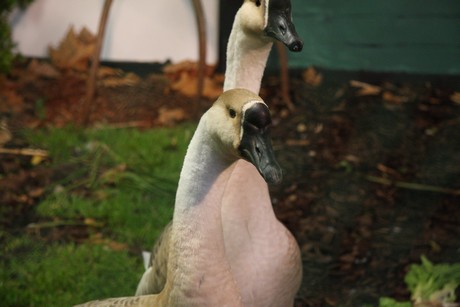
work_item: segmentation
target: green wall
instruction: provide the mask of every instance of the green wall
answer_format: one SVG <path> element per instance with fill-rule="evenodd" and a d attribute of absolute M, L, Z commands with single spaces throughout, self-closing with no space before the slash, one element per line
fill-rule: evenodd
<path fill-rule="evenodd" d="M 460 0 L 304 0 L 292 0 L 293 17 L 297 30 L 304 41 L 304 49 L 300 54 L 289 53 L 289 63 L 291 68 L 304 68 L 312 65 L 325 68 L 336 69 L 378 71 L 384 72 L 388 71 L 436 74 L 460 74 Z"/>

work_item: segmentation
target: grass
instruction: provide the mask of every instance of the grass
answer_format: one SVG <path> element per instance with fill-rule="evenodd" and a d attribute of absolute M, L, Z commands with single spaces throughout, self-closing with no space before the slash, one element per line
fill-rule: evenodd
<path fill-rule="evenodd" d="M 90 230 L 89 238 L 80 244 L 67 240 L 53 242 L 38 240 L 33 235 L 25 233 L 14 235 L 7 230 L 0 230 L 1 267 L 0 294 L 3 306 L 67 306 L 98 298 L 132 295 L 144 269 L 139 251 L 143 249 L 149 249 L 172 215 L 176 185 L 186 148 L 195 128 L 194 124 L 185 124 L 174 128 L 141 131 L 133 129 L 122 129 L 118 130 L 106 128 L 90 130 L 71 128 L 30 131 L 25 132 L 25 136 L 32 145 L 49 151 L 52 159 L 49 166 L 61 175 L 48 187 L 42 200 L 35 208 L 38 219 L 35 226 L 39 228 L 51 228 L 66 225 L 85 225 Z"/>

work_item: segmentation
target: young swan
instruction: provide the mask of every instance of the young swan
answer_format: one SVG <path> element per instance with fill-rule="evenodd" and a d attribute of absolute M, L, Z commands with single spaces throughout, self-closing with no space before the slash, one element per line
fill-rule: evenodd
<path fill-rule="evenodd" d="M 226 69 L 224 85 L 224 91 L 233 88 L 247 88 L 255 93 L 259 93 L 261 81 L 272 45 L 275 40 L 282 42 L 292 51 L 297 52 L 302 50 L 303 44 L 298 35 L 292 22 L 291 11 L 291 4 L 290 0 L 245 0 L 243 4 L 236 14 L 232 29 L 227 46 L 227 54 Z"/>
<path fill-rule="evenodd" d="M 243 160 L 239 160 L 232 176 L 228 182 L 228 191 L 239 191 L 227 195 L 223 202 L 222 217 L 226 253 L 242 295 L 244 306 L 288 306 L 293 304 L 295 295 L 301 285 L 302 267 L 298 245 L 292 235 L 277 219 L 272 208 L 267 185 L 253 165 Z M 281 41 L 293 51 L 300 51 L 303 45 L 298 37 L 291 19 L 291 7 L 290 0 L 245 0 L 235 18 L 227 50 L 227 68 L 224 87 L 226 90 L 237 87 L 245 88 L 258 93 L 266 62 L 274 39 Z M 159 293 L 163 289 L 166 280 L 171 222 L 157 241 L 153 249 L 148 268 L 138 285 L 136 295 Z"/>
<path fill-rule="evenodd" d="M 90 302 L 80 306 L 242 306 L 240 291 L 234 279 L 232 269 L 226 255 L 222 224 L 222 207 L 224 203 L 246 191 L 254 193 L 245 197 L 259 199 L 257 194 L 267 192 L 248 189 L 241 191 L 228 190 L 228 182 L 234 173 L 235 162 L 241 158 L 253 164 L 267 181 L 275 183 L 281 181 L 281 169 L 274 158 L 269 133 L 271 118 L 268 108 L 258 96 L 247 90 L 235 89 L 223 93 L 213 105 L 202 117 L 188 148 L 181 173 L 176 196 L 176 200 L 169 244 L 169 260 L 167 268 L 167 278 L 165 288 L 157 295 L 150 295 L 110 299 Z M 252 181 L 247 181 L 246 185 L 252 185 Z"/>

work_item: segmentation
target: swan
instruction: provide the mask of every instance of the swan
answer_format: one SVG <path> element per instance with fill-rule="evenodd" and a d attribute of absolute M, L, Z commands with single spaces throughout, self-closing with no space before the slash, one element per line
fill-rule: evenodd
<path fill-rule="evenodd" d="M 235 16 L 227 47 L 227 53 L 225 78 L 224 83 L 224 91 L 233 88 L 247 88 L 255 93 L 259 93 L 262 78 L 268 57 L 274 41 L 279 41 L 285 44 L 292 51 L 299 52 L 303 49 L 303 44 L 298 35 L 292 22 L 291 11 L 291 4 L 290 0 L 245 0 Z"/>
<path fill-rule="evenodd" d="M 271 120 L 269 109 L 259 96 L 245 89 L 233 89 L 223 93 L 206 113 L 201 118 L 187 150 L 179 180 L 169 243 L 169 253 L 166 284 L 160 294 L 120 298 L 89 302 L 82 306 L 109 306 L 113 305 L 164 306 L 243 306 L 240 291 L 233 276 L 231 267 L 226 255 L 222 222 L 222 205 L 235 197 L 228 189 L 228 182 L 234 176 L 236 161 L 244 159 L 258 170 L 260 178 L 265 178 L 268 182 L 277 183 L 281 181 L 282 172 L 273 154 L 269 131 Z M 238 178 L 248 186 L 253 186 L 252 178 Z M 238 193 L 255 192 L 252 188 L 248 188 Z"/>
<path fill-rule="evenodd" d="M 243 160 L 238 160 L 234 172 L 227 184 L 229 191 L 238 191 L 227 196 L 222 206 L 222 218 L 226 255 L 240 290 L 244 306 L 286 306 L 293 305 L 294 298 L 300 286 L 302 273 L 302 267 L 298 245 L 291 233 L 279 222 L 274 214 L 266 182 L 260 176 L 257 169 L 251 164 Z M 258 93 L 266 62 L 274 40 L 282 41 L 291 51 L 301 51 L 303 44 L 296 32 L 291 19 L 291 9 L 290 0 L 276 0 L 264 1 L 246 0 L 236 14 L 227 49 L 227 70 L 225 74 L 224 90 L 240 87 Z M 168 251 L 172 223 L 169 223 L 153 248 L 148 267 L 137 286 L 136 295 L 159 293 L 164 287 L 167 275 Z M 246 185 L 249 180 L 252 185 Z"/>

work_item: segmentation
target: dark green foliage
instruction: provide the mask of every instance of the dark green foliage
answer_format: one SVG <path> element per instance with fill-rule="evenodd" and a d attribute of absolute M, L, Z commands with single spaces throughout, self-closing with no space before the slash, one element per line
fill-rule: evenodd
<path fill-rule="evenodd" d="M 14 56 L 13 52 L 14 44 L 11 38 L 11 29 L 8 22 L 8 15 L 14 7 L 24 8 L 34 0 L 2 0 L 0 3 L 0 72 L 8 72 L 11 66 Z"/>

